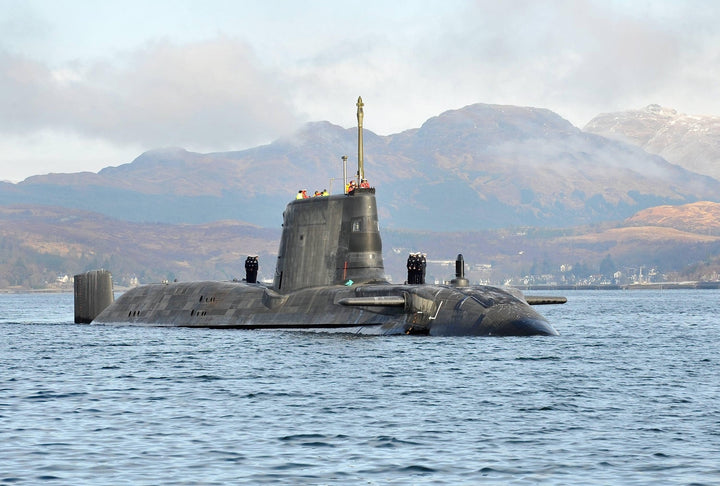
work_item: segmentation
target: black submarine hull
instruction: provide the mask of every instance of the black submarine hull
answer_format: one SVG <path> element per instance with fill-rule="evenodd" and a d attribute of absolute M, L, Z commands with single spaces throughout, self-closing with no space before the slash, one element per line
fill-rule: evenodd
<path fill-rule="evenodd" d="M 359 129 L 357 188 L 338 194 L 290 201 L 283 214 L 283 228 L 272 286 L 237 282 L 200 282 L 152 284 L 130 289 L 114 302 L 111 275 L 106 270 L 98 270 L 75 276 L 75 323 L 125 323 L 137 325 L 256 329 L 299 329 L 368 334 L 418 334 L 444 336 L 479 335 L 556 335 L 557 331 L 530 306 L 522 294 L 494 287 L 469 286 L 462 270 L 464 264 L 460 254 L 456 266 L 456 276 L 451 285 L 419 285 L 425 278 L 407 278 L 414 285 L 394 285 L 386 281 L 375 191 L 365 180 L 362 159 L 362 101 L 357 102 Z M 246 259 L 247 281 L 253 281 L 257 271 L 257 260 Z"/>
<path fill-rule="evenodd" d="M 121 323 L 131 325 L 250 329 L 297 329 L 377 335 L 415 334 L 439 336 L 479 335 L 556 335 L 557 331 L 527 303 L 511 293 L 495 287 L 470 287 L 458 288 L 442 285 L 395 285 L 387 283 L 367 284 L 350 287 L 343 285 L 301 289 L 283 295 L 260 284 L 209 281 L 203 282 L 157 284 L 147 285 L 127 291 L 94 319 L 94 323 Z"/>

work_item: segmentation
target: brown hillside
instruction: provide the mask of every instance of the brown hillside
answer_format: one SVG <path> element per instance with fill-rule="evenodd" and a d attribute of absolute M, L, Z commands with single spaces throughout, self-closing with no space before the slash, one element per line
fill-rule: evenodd
<path fill-rule="evenodd" d="M 601 231 L 561 237 L 554 239 L 551 246 L 555 261 L 563 259 L 568 262 L 592 262 L 597 266 L 601 256 L 610 256 L 619 270 L 634 267 L 658 268 L 662 272 L 677 271 L 680 275 L 693 265 L 703 262 L 708 262 L 720 252 L 720 236 L 694 233 L 668 227 L 656 226 L 633 226 L 608 229 Z M 712 273 L 711 268 L 701 271 L 693 278 L 705 278 L 704 275 Z"/>
<path fill-rule="evenodd" d="M 580 243 L 599 243 L 612 242 L 618 245 L 627 245 L 635 243 L 651 245 L 649 244 L 667 243 L 671 242 L 678 243 L 704 243 L 720 241 L 720 236 L 705 235 L 689 232 L 682 231 L 674 228 L 653 226 L 637 226 L 635 227 L 614 228 L 598 233 L 592 233 L 564 238 L 562 239 L 567 243 L 577 242 Z"/>
<path fill-rule="evenodd" d="M 694 203 L 678 206 L 663 205 L 642 210 L 626 220 L 626 224 L 632 226 L 655 226 L 672 228 L 691 233 L 707 235 L 720 235 L 720 203 L 702 201 Z"/>
<path fill-rule="evenodd" d="M 237 221 L 223 221 L 198 225 L 176 225 L 152 223 L 129 223 L 85 211 L 33 206 L 0 206 L 0 286 L 42 287 L 45 282 L 52 282 L 57 275 L 71 274 L 95 268 L 107 268 L 112 270 L 116 283 L 123 285 L 130 276 L 136 276 L 143 282 L 157 281 L 165 278 L 192 279 L 220 279 L 239 278 L 244 275 L 244 261 L 247 255 L 262 255 L 262 277 L 272 276 L 279 235 L 279 230 L 265 229 Z"/>
<path fill-rule="evenodd" d="M 223 280 L 244 277 L 244 259 L 249 254 L 260 254 L 260 274 L 264 279 L 273 277 L 281 228 L 264 229 L 236 221 L 192 225 L 186 224 L 129 223 L 86 211 L 25 205 L 21 206 L 0 206 L 0 290 L 8 288 L 42 288 L 51 286 L 57 277 L 98 268 L 111 269 L 116 285 L 130 285 L 134 276 L 142 283 L 156 282 L 163 279 L 196 280 Z M 654 267 L 663 272 L 684 270 L 695 264 L 700 276 L 710 274 L 706 262 L 716 261 L 720 252 L 720 235 L 701 234 L 657 225 L 610 227 L 608 225 L 554 230 L 536 229 L 469 232 L 416 232 L 383 230 L 384 266 L 395 282 L 403 282 L 408 252 L 421 251 L 428 253 L 428 260 L 452 262 L 458 253 L 462 253 L 468 266 L 468 276 L 473 279 L 489 279 L 495 283 L 504 282 L 508 277 L 558 272 L 562 264 L 585 268 L 588 273 L 596 272 L 601 261 L 609 255 L 619 271 L 629 267 Z M 428 278 L 452 278 L 454 266 L 437 264 L 428 268 Z"/>

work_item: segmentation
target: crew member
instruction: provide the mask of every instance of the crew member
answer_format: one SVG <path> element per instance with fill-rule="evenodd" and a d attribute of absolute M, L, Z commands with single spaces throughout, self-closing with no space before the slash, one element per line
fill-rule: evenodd
<path fill-rule="evenodd" d="M 303 191 L 301 190 L 299 190 L 296 196 L 296 199 L 303 199 Z"/>
<path fill-rule="evenodd" d="M 355 180 L 351 180 L 347 188 L 347 192 L 348 194 L 352 194 L 355 190 L 357 186 Z"/>
<path fill-rule="evenodd" d="M 327 189 L 323 189 L 322 194 L 322 196 L 329 196 L 329 193 Z"/>
<path fill-rule="evenodd" d="M 370 186 L 367 180 L 366 179 L 362 179 L 362 180 L 359 187 L 364 189 L 366 188 L 370 188 Z"/>
<path fill-rule="evenodd" d="M 406 263 L 408 273 L 407 282 L 409 284 L 416 284 L 417 265 L 417 261 L 415 253 L 410 253 L 407 260 L 407 265 Z"/>

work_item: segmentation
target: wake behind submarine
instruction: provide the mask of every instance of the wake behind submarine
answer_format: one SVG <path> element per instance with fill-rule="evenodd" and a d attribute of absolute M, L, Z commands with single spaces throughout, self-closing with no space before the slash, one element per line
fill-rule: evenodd
<path fill-rule="evenodd" d="M 110 273 L 103 269 L 75 275 L 75 323 L 119 323 L 132 325 L 254 329 L 296 329 L 378 335 L 408 334 L 442 336 L 491 336 L 558 335 L 557 330 L 529 304 L 565 303 L 564 297 L 525 298 L 519 291 L 489 286 L 470 286 L 464 276 L 464 263 L 460 254 L 456 263 L 456 278 L 448 285 L 416 284 L 390 284 L 385 277 L 374 187 L 359 187 L 341 194 L 292 200 L 283 213 L 283 227 L 273 284 L 269 287 L 260 283 L 210 281 L 150 284 L 127 290 L 115 301 Z M 362 131 L 363 101 L 358 97 L 358 183 L 364 179 Z"/>

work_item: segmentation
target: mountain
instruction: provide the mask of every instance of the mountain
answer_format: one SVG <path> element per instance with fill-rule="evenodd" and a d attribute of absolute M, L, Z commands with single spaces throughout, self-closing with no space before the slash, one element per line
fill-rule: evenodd
<path fill-rule="evenodd" d="M 627 142 L 643 148 L 647 152 L 659 155 L 671 162 L 697 173 L 720 179 L 720 117 L 716 116 L 682 114 L 673 109 L 654 104 L 642 109 L 602 114 L 595 117 L 584 127 L 584 131 Z"/>
<path fill-rule="evenodd" d="M 366 176 L 377 191 L 381 223 L 384 227 L 440 231 L 460 231 L 518 226 L 567 226 L 623 219 L 646 207 L 716 199 L 720 193 L 720 182 L 674 165 L 633 145 L 581 131 L 556 114 L 546 109 L 477 104 L 449 111 L 426 121 L 421 127 L 385 137 L 364 130 Z M 291 136 L 245 151 L 199 154 L 176 148 L 147 151 L 129 164 L 104 169 L 97 173 L 53 174 L 31 177 L 18 184 L 0 183 L 0 204 L 39 204 L 96 211 L 115 218 L 136 222 L 203 223 L 231 219 L 268 227 L 280 227 L 284 206 L 301 188 L 342 190 L 342 156 L 356 151 L 356 129 L 345 129 L 324 121 L 307 124 Z M 349 162 L 348 172 L 353 175 L 356 163 Z"/>
<path fill-rule="evenodd" d="M 468 229 L 516 226 L 566 226 L 621 219 L 642 208 L 664 203 L 671 204 L 694 201 L 701 193 L 711 199 L 717 196 L 718 181 L 689 172 L 635 147 L 581 131 L 553 112 L 543 109 L 479 104 L 447 112 L 426 122 L 420 129 L 392 136 L 388 146 L 396 153 L 401 153 L 418 164 L 418 170 L 407 182 L 423 196 L 413 200 L 415 205 L 444 215 L 454 229 Z M 395 200 L 393 208 L 398 210 L 403 200 Z"/>

